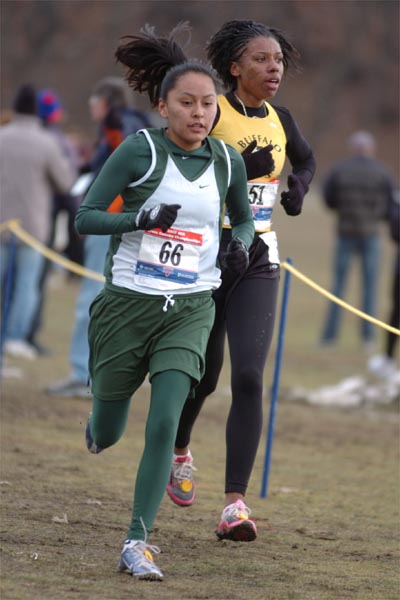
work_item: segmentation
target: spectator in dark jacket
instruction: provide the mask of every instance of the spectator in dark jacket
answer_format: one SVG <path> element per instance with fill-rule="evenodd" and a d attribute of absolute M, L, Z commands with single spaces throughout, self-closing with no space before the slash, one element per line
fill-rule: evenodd
<path fill-rule="evenodd" d="M 392 179 L 386 168 L 375 159 L 376 146 L 374 138 L 369 132 L 359 131 L 350 136 L 348 143 L 352 156 L 336 165 L 326 178 L 323 189 L 323 195 L 326 205 L 337 213 L 337 237 L 333 268 L 333 276 L 332 293 L 340 298 L 343 298 L 349 268 L 354 256 L 358 256 L 361 264 L 361 310 L 374 317 L 376 310 L 376 300 L 381 256 L 380 221 L 388 218 L 389 206 L 394 194 L 394 187 Z M 324 346 L 336 342 L 340 323 L 341 309 L 338 304 L 330 302 L 321 341 Z M 373 324 L 363 318 L 360 322 L 362 343 L 367 350 L 373 347 L 376 332 Z"/>
<path fill-rule="evenodd" d="M 389 216 L 389 221 L 390 235 L 395 245 L 395 252 L 392 275 L 391 290 L 391 305 L 388 317 L 388 324 L 392 327 L 400 329 L 400 194 L 398 191 L 390 205 Z M 400 368 L 398 359 L 395 355 L 399 342 L 399 336 L 393 332 L 387 331 L 385 334 L 383 353 L 371 357 L 368 363 L 369 370 L 377 376 L 384 379 L 396 377 L 400 385 Z"/>

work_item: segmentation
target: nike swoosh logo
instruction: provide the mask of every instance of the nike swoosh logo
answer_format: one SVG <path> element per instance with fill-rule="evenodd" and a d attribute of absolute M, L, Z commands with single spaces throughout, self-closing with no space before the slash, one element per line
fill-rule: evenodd
<path fill-rule="evenodd" d="M 205 184 L 207 185 L 199 185 L 199 188 L 202 189 L 210 186 L 210 184 Z"/>
<path fill-rule="evenodd" d="M 182 156 L 181 158 L 183 159 L 181 160 L 185 160 L 191 157 L 187 156 Z"/>

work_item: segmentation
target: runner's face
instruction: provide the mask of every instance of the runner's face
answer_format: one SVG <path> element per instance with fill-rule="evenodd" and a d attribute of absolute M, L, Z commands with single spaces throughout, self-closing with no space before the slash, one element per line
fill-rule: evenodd
<path fill-rule="evenodd" d="M 273 37 L 258 37 L 250 40 L 237 62 L 233 62 L 231 66 L 231 74 L 236 77 L 237 83 L 236 93 L 247 106 L 259 106 L 263 100 L 273 98 L 277 92 L 284 72 L 283 59 L 283 54 L 279 43 Z"/>
<path fill-rule="evenodd" d="M 211 130 L 217 112 L 217 99 L 215 85 L 211 77 L 205 74 L 193 72 L 188 72 L 177 80 L 175 87 L 168 92 L 166 100 L 160 100 L 158 106 L 160 115 L 168 120 L 167 136 L 177 145 L 186 150 L 193 150 L 200 147 L 202 142 Z"/>

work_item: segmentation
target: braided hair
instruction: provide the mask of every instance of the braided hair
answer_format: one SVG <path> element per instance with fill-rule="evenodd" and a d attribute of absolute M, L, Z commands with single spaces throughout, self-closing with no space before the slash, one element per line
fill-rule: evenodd
<path fill-rule="evenodd" d="M 176 40 L 179 35 L 187 33 L 188 39 L 187 44 L 190 40 L 190 28 L 188 22 L 181 22 L 172 30 L 167 37 L 158 37 L 153 26 L 147 25 L 141 29 L 140 35 L 125 36 L 121 39 L 127 40 L 120 44 L 115 53 L 116 60 L 127 67 L 125 78 L 129 86 L 136 91 L 148 94 L 152 107 L 156 106 L 160 98 L 166 100 L 169 91 L 173 89 L 178 79 L 189 72 L 201 73 L 210 77 L 217 87 L 217 78 L 212 68 L 198 61 L 188 59 L 183 49 Z"/>
<path fill-rule="evenodd" d="M 238 61 L 245 51 L 249 41 L 257 37 L 274 38 L 279 44 L 281 48 L 283 56 L 283 64 L 286 71 L 290 66 L 296 70 L 298 69 L 297 60 L 300 56 L 299 52 L 287 39 L 282 31 L 251 20 L 233 20 L 225 23 L 212 37 L 209 41 L 206 46 L 207 57 L 213 67 L 216 71 L 227 89 L 232 89 L 236 88 L 236 78 L 230 73 L 230 69 L 232 62 Z"/>

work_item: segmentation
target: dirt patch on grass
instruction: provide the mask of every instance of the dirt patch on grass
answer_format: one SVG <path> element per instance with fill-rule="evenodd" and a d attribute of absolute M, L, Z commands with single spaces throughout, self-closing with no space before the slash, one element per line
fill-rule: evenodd
<path fill-rule="evenodd" d="M 162 549 L 157 561 L 166 575 L 163 583 L 139 582 L 117 572 L 118 557 L 130 517 L 134 475 L 142 446 L 143 430 L 148 404 L 148 388 L 144 388 L 134 401 L 127 432 L 120 444 L 99 456 L 90 455 L 84 448 L 83 432 L 90 401 L 55 399 L 29 387 L 27 379 L 3 381 L 1 486 L 2 574 L 2 600 L 88 599 L 109 600 L 137 598 L 149 599 L 300 600 L 326 599 L 393 600 L 398 597 L 399 584 L 398 539 L 399 528 L 398 427 L 395 410 L 372 411 L 323 409 L 284 402 L 279 406 L 268 499 L 259 498 L 264 448 L 260 450 L 247 499 L 259 529 L 258 539 L 250 545 L 216 541 L 214 531 L 223 502 L 224 439 L 222 433 L 227 403 L 217 395 L 215 403 L 210 399 L 199 420 L 192 445 L 197 467 L 197 502 L 188 509 L 179 509 L 165 496 L 151 541 Z"/>

